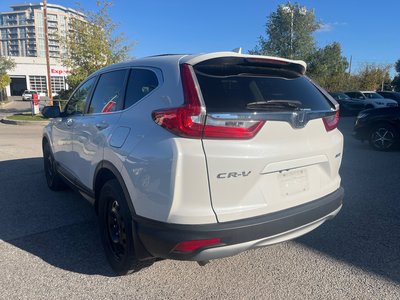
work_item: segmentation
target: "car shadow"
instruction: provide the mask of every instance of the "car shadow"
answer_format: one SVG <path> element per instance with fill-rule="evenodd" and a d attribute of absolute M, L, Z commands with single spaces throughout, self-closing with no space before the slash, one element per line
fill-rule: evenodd
<path fill-rule="evenodd" d="M 345 190 L 344 204 L 340 213 L 333 219 L 309 234 L 294 241 L 366 271 L 381 275 L 395 282 L 400 283 L 400 196 L 399 192 L 400 182 L 399 170 L 400 164 L 400 156 L 398 151 L 381 152 L 371 149 L 367 143 L 362 143 L 352 138 L 349 131 L 343 131 L 345 140 L 344 153 L 340 172 L 342 179 L 342 185 Z"/>
<path fill-rule="evenodd" d="M 54 192 L 48 189 L 45 181 L 42 158 L 27 158 L 0 162 L 0 208 L 0 240 L 26 251 L 42 259 L 55 267 L 74 272 L 86 274 L 97 274 L 105 276 L 114 276 L 113 272 L 107 263 L 100 240 L 95 213 L 93 207 L 79 195 L 69 190 Z"/>
<path fill-rule="evenodd" d="M 115 276 L 106 260 L 98 232 L 96 217 L 93 207 L 80 196 L 70 190 L 59 192 L 53 192 L 48 189 L 45 181 L 42 163 L 42 158 L 28 158 L 0 162 L 0 239 L 7 243 L 38 257 L 53 266 L 73 272 L 85 274 L 95 274 L 110 277 Z M 298 238 L 295 242 L 369 272 L 378 274 L 396 282 L 400 282 L 400 218 L 399 175 L 388 170 L 397 170 L 395 166 L 400 166 L 400 156 L 395 152 L 384 153 L 375 151 L 366 146 L 354 148 L 349 142 L 345 148 L 341 170 L 342 184 L 345 190 L 344 207 L 337 217 L 305 236 Z"/>

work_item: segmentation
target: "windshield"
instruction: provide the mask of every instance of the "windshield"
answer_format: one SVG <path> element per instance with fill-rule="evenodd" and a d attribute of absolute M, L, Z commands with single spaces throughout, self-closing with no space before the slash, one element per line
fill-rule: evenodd
<path fill-rule="evenodd" d="M 331 94 L 334 99 L 339 100 L 347 100 L 352 99 L 349 96 L 343 93 L 333 93 Z"/>
<path fill-rule="evenodd" d="M 321 110 L 332 110 L 330 103 L 318 89 L 304 76 L 292 71 L 254 65 L 248 66 L 241 64 L 219 64 L 218 59 L 214 59 L 212 63 L 204 62 L 194 66 L 195 71 L 206 106 L 208 112 L 253 112 L 258 110 L 263 111 L 268 110 L 272 105 L 248 105 L 252 103 L 275 102 L 279 101 L 280 106 L 286 106 L 287 110 L 293 109 L 288 105 L 283 103 L 299 103 L 298 109 Z"/>
<path fill-rule="evenodd" d="M 374 98 L 378 98 L 382 99 L 385 98 L 377 93 L 373 92 L 364 92 L 364 94 L 367 98 L 371 99 Z"/>

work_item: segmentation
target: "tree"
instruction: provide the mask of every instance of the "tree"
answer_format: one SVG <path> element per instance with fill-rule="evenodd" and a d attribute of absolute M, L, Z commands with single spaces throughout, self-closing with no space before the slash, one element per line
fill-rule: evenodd
<path fill-rule="evenodd" d="M 15 67 L 15 62 L 11 59 L 6 57 L 0 56 L 0 100 L 4 100 L 2 99 L 7 97 L 3 95 L 5 95 L 4 89 L 10 84 L 11 80 L 7 72 Z"/>
<path fill-rule="evenodd" d="M 112 3 L 103 1 L 97 1 L 97 11 L 88 11 L 81 8 L 80 10 L 86 15 L 86 19 L 82 20 L 77 18 L 72 19 L 69 24 L 70 28 L 66 38 L 63 42 L 65 48 L 67 52 L 63 59 L 63 64 L 71 70 L 71 74 L 68 78 L 68 83 L 72 89 L 74 88 L 89 75 L 95 71 L 105 66 L 125 60 L 129 57 L 128 53 L 133 45 L 126 43 L 126 39 L 123 33 L 115 34 L 118 25 L 111 20 L 108 11 Z"/>
<path fill-rule="evenodd" d="M 288 2 L 284 5 L 280 5 L 276 11 L 271 13 L 267 19 L 266 28 L 267 39 L 261 36 L 259 39 L 259 43 L 254 50 L 249 52 L 253 54 L 270 55 L 305 60 L 315 51 L 316 45 L 315 40 L 312 34 L 320 27 L 320 23 L 315 19 L 314 10 L 309 10 L 304 7 L 301 7 L 298 3 L 292 4 Z"/>
<path fill-rule="evenodd" d="M 307 70 L 308 76 L 329 91 L 336 91 L 345 90 L 348 79 L 348 74 L 345 72 L 349 65 L 346 58 L 342 56 L 341 46 L 338 42 L 334 42 L 328 45 L 323 48 L 319 49 L 311 55 L 308 62 L 308 66 Z"/>
<path fill-rule="evenodd" d="M 400 75 L 396 75 L 392 81 L 391 84 L 396 92 L 400 92 Z"/>
<path fill-rule="evenodd" d="M 396 61 L 395 65 L 395 69 L 397 73 L 397 75 L 396 75 L 391 83 L 395 91 L 400 92 L 400 59 Z"/>
<path fill-rule="evenodd" d="M 362 90 L 374 90 L 381 89 L 382 85 L 390 84 L 391 79 L 389 74 L 391 66 L 390 65 L 378 64 L 365 63 L 359 71 L 355 76 L 357 79 L 358 85 L 357 89 Z"/>

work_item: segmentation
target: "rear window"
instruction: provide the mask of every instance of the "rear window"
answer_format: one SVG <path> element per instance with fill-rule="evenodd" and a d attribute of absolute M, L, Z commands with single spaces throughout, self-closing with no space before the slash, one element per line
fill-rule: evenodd
<path fill-rule="evenodd" d="M 380 99 L 385 98 L 377 93 L 371 92 L 364 92 L 364 94 L 367 98 L 371 99 L 378 98 Z"/>
<path fill-rule="evenodd" d="M 332 108 L 325 96 L 305 77 L 297 72 L 285 69 L 285 66 L 279 65 L 256 63 L 247 62 L 244 58 L 217 58 L 200 63 L 194 66 L 194 68 L 208 112 L 255 112 L 254 108 L 250 110 L 246 108 L 248 103 L 275 100 L 282 100 L 297 101 L 301 102 L 300 108 L 315 110 L 329 110 Z"/>

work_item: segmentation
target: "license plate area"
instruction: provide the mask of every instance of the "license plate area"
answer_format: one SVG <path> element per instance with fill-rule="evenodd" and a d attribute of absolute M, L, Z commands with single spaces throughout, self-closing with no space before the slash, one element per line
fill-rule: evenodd
<path fill-rule="evenodd" d="M 308 176 L 307 169 L 296 169 L 294 170 L 282 171 L 278 173 L 278 178 L 281 194 L 281 195 L 285 197 L 307 191 L 310 189 Z"/>

